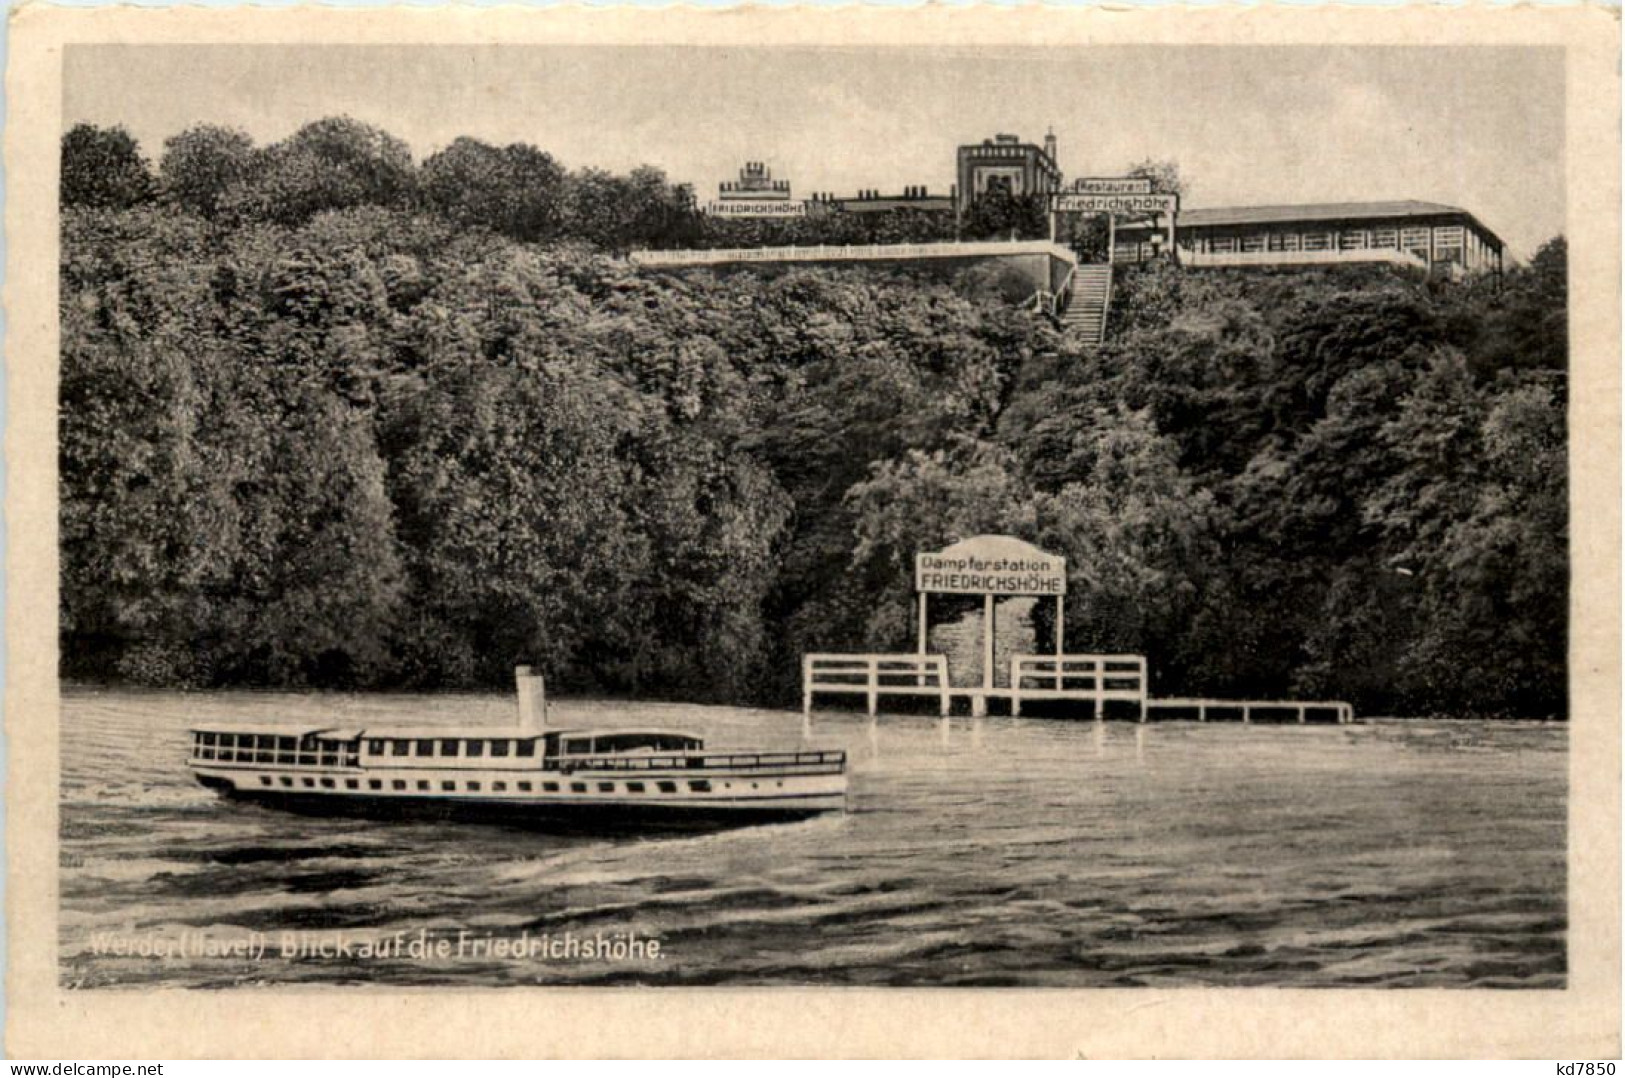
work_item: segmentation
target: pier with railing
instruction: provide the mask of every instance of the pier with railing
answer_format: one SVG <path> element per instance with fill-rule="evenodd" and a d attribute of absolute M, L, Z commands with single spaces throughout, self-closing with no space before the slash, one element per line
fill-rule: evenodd
<path fill-rule="evenodd" d="M 803 656 L 803 713 L 810 718 L 817 698 L 861 698 L 870 717 L 878 715 L 885 697 L 906 697 L 922 702 L 945 716 L 960 712 L 979 716 L 994 713 L 1022 716 L 1025 704 L 1054 705 L 1067 716 L 1103 720 L 1111 716 L 1111 705 L 1119 703 L 1118 716 L 1140 722 L 1157 721 L 1324 724 L 1346 724 L 1354 722 L 1353 706 L 1341 701 L 1152 697 L 1148 691 L 1146 657 L 1138 655 L 1108 654 L 1016 655 L 1010 660 L 1008 685 L 956 686 L 949 682 L 947 655 L 902 653 L 846 654 L 822 653 Z"/>
<path fill-rule="evenodd" d="M 993 713 L 1020 717 L 1026 707 L 1103 721 L 1114 712 L 1142 723 L 1154 720 L 1207 722 L 1351 724 L 1354 720 L 1353 706 L 1342 701 L 1152 697 L 1147 657 L 1136 654 L 1067 652 L 1064 647 L 1065 560 L 1010 536 L 977 536 L 936 552 L 919 554 L 916 561 L 918 648 L 912 653 L 808 653 L 802 659 L 803 718 L 809 723 L 817 700 L 860 698 L 868 715 L 877 716 L 886 699 L 911 701 L 947 716 L 962 710 L 978 717 Z M 947 655 L 929 652 L 929 595 L 942 593 L 983 596 L 980 684 L 954 684 Z M 1054 597 L 1054 652 L 1013 654 L 1003 670 L 995 669 L 994 638 L 998 597 Z"/>

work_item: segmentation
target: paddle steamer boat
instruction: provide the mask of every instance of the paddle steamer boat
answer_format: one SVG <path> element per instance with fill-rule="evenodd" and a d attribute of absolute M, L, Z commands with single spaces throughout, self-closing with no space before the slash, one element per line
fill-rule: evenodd
<path fill-rule="evenodd" d="M 486 818 L 518 823 L 577 822 L 596 824 L 650 819 L 723 821 L 804 817 L 845 808 L 846 756 L 841 750 L 766 752 L 710 751 L 696 733 L 664 729 L 548 729 L 541 679 L 522 666 L 516 672 L 520 720 L 515 727 L 350 728 L 220 724 L 192 728 L 189 766 L 200 783 L 230 796 L 314 813 Z"/>

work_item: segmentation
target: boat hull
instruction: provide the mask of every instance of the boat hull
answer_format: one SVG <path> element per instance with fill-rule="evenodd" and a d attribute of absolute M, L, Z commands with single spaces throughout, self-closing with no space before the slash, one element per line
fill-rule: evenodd
<path fill-rule="evenodd" d="M 403 793 L 378 796 L 344 791 L 305 791 L 262 787 L 241 782 L 242 776 L 196 770 L 197 781 L 235 801 L 307 815 L 395 820 L 476 822 L 538 830 L 588 830 L 599 833 L 623 830 L 645 832 L 651 828 L 706 829 L 769 822 L 798 820 L 845 810 L 845 775 L 803 776 L 788 789 L 765 796 L 709 795 L 704 797 L 620 796 L 581 796 L 457 797 Z"/>

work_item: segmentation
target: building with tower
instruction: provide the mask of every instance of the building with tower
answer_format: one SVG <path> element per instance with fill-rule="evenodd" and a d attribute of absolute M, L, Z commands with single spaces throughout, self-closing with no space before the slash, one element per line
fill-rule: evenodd
<path fill-rule="evenodd" d="M 1051 131 L 1041 145 L 1022 142 L 1018 135 L 1001 133 L 978 144 L 959 146 L 957 157 L 957 193 L 959 210 L 964 213 L 976 199 L 992 191 L 1002 190 L 1013 197 L 1032 196 L 1047 197 L 1061 189 L 1062 174 L 1057 161 L 1057 141 Z"/>

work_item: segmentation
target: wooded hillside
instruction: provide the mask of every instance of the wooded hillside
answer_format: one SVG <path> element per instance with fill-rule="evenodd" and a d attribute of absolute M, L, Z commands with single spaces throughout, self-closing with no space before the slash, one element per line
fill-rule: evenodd
<path fill-rule="evenodd" d="M 1155 691 L 1346 697 L 1365 713 L 1564 714 L 1567 589 L 1566 250 L 1559 238 L 1501 285 L 1428 283 L 1383 270 L 1247 273 L 1150 268 L 1119 275 L 1107 347 L 1083 354 L 974 273 L 949 282 L 863 270 L 667 275 L 640 273 L 613 255 L 682 219 L 682 196 L 653 169 L 622 177 L 564 170 L 538 150 L 461 141 L 419 165 L 387 134 L 335 119 L 262 150 L 235 133 L 203 128 L 171 140 L 155 168 L 121 132 L 77 127 L 64 141 L 61 289 L 61 638 L 65 676 L 160 685 L 500 686 L 516 661 L 535 660 L 563 692 L 607 691 L 738 702 L 791 700 L 802 650 L 909 648 L 911 555 L 978 531 L 1010 531 L 1069 558 L 1068 645 L 1151 655 Z"/>

